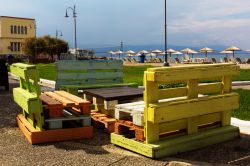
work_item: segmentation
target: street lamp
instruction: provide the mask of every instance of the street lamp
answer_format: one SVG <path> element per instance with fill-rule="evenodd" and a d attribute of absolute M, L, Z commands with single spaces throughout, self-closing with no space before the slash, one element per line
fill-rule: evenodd
<path fill-rule="evenodd" d="M 75 32 L 75 48 L 76 60 L 77 58 L 77 52 L 76 54 L 77 48 L 77 43 L 76 30 L 76 16 L 77 18 L 76 13 L 77 15 L 75 6 L 74 4 L 74 8 L 70 7 L 69 6 L 66 10 L 66 15 L 65 16 L 66 18 L 69 17 L 67 12 L 69 8 L 70 9 L 73 11 L 74 24 Z"/>
<path fill-rule="evenodd" d="M 61 36 L 63 36 L 62 31 L 56 29 L 56 40 L 58 37 L 58 35 Z M 60 32 L 60 35 L 59 34 Z"/>
<path fill-rule="evenodd" d="M 170 66 L 170 64 L 168 62 L 167 47 L 167 0 L 165 0 L 165 6 L 164 4 L 165 8 L 165 26 L 164 24 L 165 30 L 165 53 L 164 64 L 162 65 L 166 66 Z"/>

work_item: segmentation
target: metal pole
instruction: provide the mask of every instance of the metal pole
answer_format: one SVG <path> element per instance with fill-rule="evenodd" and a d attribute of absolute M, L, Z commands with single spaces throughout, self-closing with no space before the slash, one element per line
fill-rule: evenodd
<path fill-rule="evenodd" d="M 167 49 L 167 0 L 165 0 L 165 6 L 164 4 L 165 8 L 165 24 L 164 29 L 165 27 L 165 45 L 164 50 L 165 48 L 165 53 L 164 66 L 169 66 L 168 60 Z"/>
<path fill-rule="evenodd" d="M 36 20 L 34 23 L 35 33 L 35 52 L 34 63 L 37 55 L 37 32 L 36 28 L 37 28 L 36 24 Z"/>
<path fill-rule="evenodd" d="M 75 6 L 74 4 L 74 9 L 73 14 L 74 20 L 75 34 L 75 51 L 77 51 L 77 38 L 76 27 L 76 11 Z M 76 53 L 76 60 L 77 58 L 77 52 Z"/>
<path fill-rule="evenodd" d="M 76 16 L 77 18 L 76 13 L 77 15 L 76 10 L 75 4 L 74 7 L 75 8 L 69 7 L 66 9 L 66 13 L 65 17 L 69 17 L 67 13 L 67 10 L 70 9 L 73 11 L 74 24 L 75 36 L 75 49 L 76 61 L 78 59 L 77 54 L 77 39 L 76 24 Z"/>

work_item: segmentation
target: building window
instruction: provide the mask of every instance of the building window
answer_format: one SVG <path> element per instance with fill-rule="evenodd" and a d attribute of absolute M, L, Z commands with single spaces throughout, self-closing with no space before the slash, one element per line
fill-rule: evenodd
<path fill-rule="evenodd" d="M 24 29 L 24 33 L 27 34 L 27 26 L 25 26 Z"/>
<path fill-rule="evenodd" d="M 14 42 L 11 42 L 10 45 L 10 50 L 13 51 L 13 46 L 14 48 L 13 43 Z"/>
<path fill-rule="evenodd" d="M 18 34 L 20 34 L 20 26 L 18 26 Z"/>
<path fill-rule="evenodd" d="M 18 33 L 17 32 L 17 28 L 18 27 L 14 26 L 14 34 Z"/>
<path fill-rule="evenodd" d="M 10 28 L 11 34 L 13 34 L 13 25 L 11 25 Z"/>
<path fill-rule="evenodd" d="M 14 42 L 14 51 L 17 51 L 17 44 L 18 43 Z"/>
<path fill-rule="evenodd" d="M 17 45 L 17 50 L 19 53 L 20 49 L 20 42 L 18 42 Z"/>
<path fill-rule="evenodd" d="M 24 28 L 25 27 L 21 26 L 21 34 L 24 34 Z"/>

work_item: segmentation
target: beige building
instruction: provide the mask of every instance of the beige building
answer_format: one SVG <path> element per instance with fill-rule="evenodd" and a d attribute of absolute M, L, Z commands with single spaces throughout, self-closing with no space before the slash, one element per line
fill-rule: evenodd
<path fill-rule="evenodd" d="M 0 55 L 23 55 L 22 47 L 23 43 L 26 38 L 35 37 L 35 21 L 34 19 L 26 18 L 13 17 L 5 16 L 0 16 Z"/>

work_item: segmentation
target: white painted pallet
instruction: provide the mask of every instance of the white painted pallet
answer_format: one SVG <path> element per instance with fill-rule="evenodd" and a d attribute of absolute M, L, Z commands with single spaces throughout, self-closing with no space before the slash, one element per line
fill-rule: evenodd
<path fill-rule="evenodd" d="M 133 124 L 137 125 L 138 126 L 143 126 L 144 120 L 143 122 L 144 115 L 143 117 L 144 112 L 144 108 L 145 106 L 144 101 L 138 101 L 140 102 L 136 102 L 124 104 L 119 104 L 115 106 L 115 118 L 117 119 L 132 118 Z"/>

